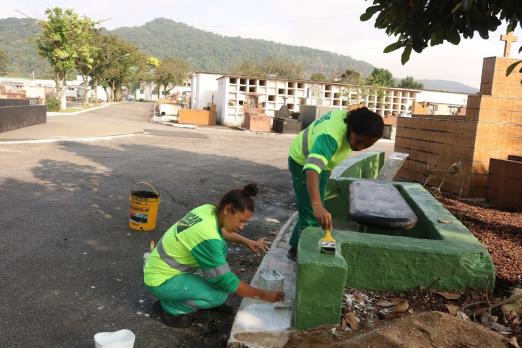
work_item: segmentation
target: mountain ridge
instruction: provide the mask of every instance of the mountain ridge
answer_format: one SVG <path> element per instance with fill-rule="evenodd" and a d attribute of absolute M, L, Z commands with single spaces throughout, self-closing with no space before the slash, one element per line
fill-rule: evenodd
<path fill-rule="evenodd" d="M 311 73 L 320 72 L 330 75 L 339 74 L 343 71 L 349 69 L 357 71 L 363 75 L 367 75 L 373 70 L 374 66 L 364 61 L 336 53 L 307 47 L 284 44 L 266 40 L 226 36 L 198 29 L 187 24 L 160 17 L 140 25 L 129 27 L 121 27 L 106 31 L 115 35 L 135 45 L 146 54 L 153 55 L 163 58 L 174 56 L 185 59 L 190 63 L 195 71 L 204 71 L 230 73 L 233 67 L 246 59 L 260 61 L 269 56 L 286 58 L 303 65 L 306 72 L 305 79 L 308 79 Z M 30 77 L 34 69 L 36 77 L 52 78 L 52 72 L 47 61 L 38 55 L 35 39 L 41 29 L 35 19 L 9 17 L 0 19 L 0 49 L 6 51 L 10 59 L 9 70 L 11 75 Z M 474 93 L 476 89 L 455 81 L 449 81 L 445 84 L 428 82 L 437 80 L 418 79 L 426 89 L 447 90 L 457 92 L 468 91 Z"/>

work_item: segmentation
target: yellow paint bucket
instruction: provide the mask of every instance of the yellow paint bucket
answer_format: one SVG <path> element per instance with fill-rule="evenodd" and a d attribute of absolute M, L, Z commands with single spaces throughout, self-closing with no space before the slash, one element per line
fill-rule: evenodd
<path fill-rule="evenodd" d="M 160 195 L 153 186 L 146 182 L 137 182 L 131 189 L 131 193 L 129 197 L 130 206 L 129 215 L 129 222 L 128 224 L 130 228 L 139 231 L 150 231 L 155 229 L 160 201 Z M 147 186 L 148 190 L 140 190 L 136 189 L 137 185 L 142 185 Z"/>

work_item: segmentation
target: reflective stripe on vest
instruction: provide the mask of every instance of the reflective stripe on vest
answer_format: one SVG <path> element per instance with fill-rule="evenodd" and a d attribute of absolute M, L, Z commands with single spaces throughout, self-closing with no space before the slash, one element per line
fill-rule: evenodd
<path fill-rule="evenodd" d="M 229 266 L 228 263 L 226 263 L 224 264 L 212 269 L 210 269 L 204 272 L 205 277 L 208 278 L 214 278 L 222 275 L 227 273 L 231 271 Z"/>
<path fill-rule="evenodd" d="M 172 257 L 167 254 L 162 244 L 162 239 L 160 239 L 156 247 L 159 255 L 161 259 L 171 267 L 179 271 L 188 273 L 192 273 L 198 270 L 200 268 L 188 265 L 181 264 Z"/>
<path fill-rule="evenodd" d="M 325 166 L 324 162 L 320 159 L 316 157 L 308 157 L 308 158 L 305 163 L 306 164 L 312 164 L 317 166 L 318 167 L 322 170 L 326 167 Z"/>
<path fill-rule="evenodd" d="M 304 130 L 303 134 L 302 143 L 302 152 L 305 158 L 307 158 L 309 154 L 308 141 L 308 135 L 309 127 L 308 127 Z"/>

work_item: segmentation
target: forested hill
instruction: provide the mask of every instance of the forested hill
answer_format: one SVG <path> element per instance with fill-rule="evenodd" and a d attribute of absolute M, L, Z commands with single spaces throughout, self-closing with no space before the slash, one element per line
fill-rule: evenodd
<path fill-rule="evenodd" d="M 157 56 L 161 58 L 178 57 L 188 60 L 196 71 L 229 72 L 232 67 L 245 60 L 261 61 L 268 56 L 288 58 L 293 62 L 298 62 L 303 65 L 308 75 L 313 72 L 322 72 L 328 75 L 341 72 L 347 69 L 358 71 L 363 75 L 367 75 L 372 71 L 373 66 L 363 61 L 355 60 L 349 57 L 325 51 L 302 47 L 281 44 L 269 41 L 236 37 L 226 37 L 194 28 L 185 24 L 162 18 L 158 18 L 141 26 L 116 28 L 110 32 L 135 45 L 142 50 L 145 54 Z M 37 75 L 49 69 L 47 62 L 38 55 L 35 42 L 36 36 L 40 30 L 36 21 L 31 19 L 6 18 L 0 20 L 0 49 L 7 52 L 10 61 L 9 68 L 10 75 L 20 75 L 29 76 L 34 68 Z"/>

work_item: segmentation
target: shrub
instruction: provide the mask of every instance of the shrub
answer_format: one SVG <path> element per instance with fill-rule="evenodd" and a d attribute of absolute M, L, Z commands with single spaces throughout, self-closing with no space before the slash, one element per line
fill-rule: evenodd
<path fill-rule="evenodd" d="M 60 100 L 56 97 L 51 97 L 47 99 L 47 105 L 48 111 L 59 111 L 60 107 Z"/>

